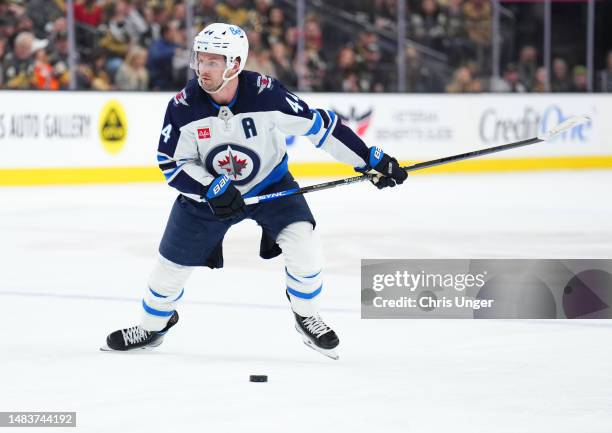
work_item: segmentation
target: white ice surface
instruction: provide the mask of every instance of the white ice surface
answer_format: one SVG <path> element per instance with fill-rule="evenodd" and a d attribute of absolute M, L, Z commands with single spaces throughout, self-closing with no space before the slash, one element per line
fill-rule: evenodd
<path fill-rule="evenodd" d="M 561 172 L 555 173 L 455 176 L 414 176 L 400 189 L 379 192 L 369 185 L 353 185 L 308 195 L 324 243 L 326 262 L 322 315 L 341 337 L 340 361 L 332 361 L 304 346 L 295 331 L 285 297 L 282 259 L 264 261 L 258 258 L 259 230 L 251 221 L 232 228 L 226 239 L 224 270 L 199 270 L 191 277 L 179 310 L 182 319 L 156 351 L 122 354 L 98 352 L 108 332 L 137 322 L 140 312 L 140 300 L 175 193 L 164 184 L 105 186 L 0 188 L 0 411 L 76 411 L 78 428 L 51 431 L 100 432 L 300 432 L 607 433 L 612 432 L 612 325 L 604 321 L 360 320 L 359 259 L 366 258 L 612 258 L 612 172 Z M 269 383 L 248 383 L 249 374 L 268 374 Z"/>

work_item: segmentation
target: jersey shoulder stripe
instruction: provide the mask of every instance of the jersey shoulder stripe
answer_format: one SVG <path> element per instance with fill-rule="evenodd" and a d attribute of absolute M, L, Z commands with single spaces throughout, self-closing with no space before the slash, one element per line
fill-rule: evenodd
<path fill-rule="evenodd" d="M 237 107 L 240 112 L 256 112 L 277 111 L 289 115 L 303 117 L 309 119 L 314 118 L 306 103 L 292 93 L 277 79 L 251 71 L 244 71 L 240 74 L 239 97 Z"/>
<path fill-rule="evenodd" d="M 167 110 L 175 127 L 179 128 L 196 120 L 217 115 L 217 109 L 206 100 L 207 96 L 200 87 L 196 78 L 189 80 L 186 86 L 171 99 L 168 104 Z"/>

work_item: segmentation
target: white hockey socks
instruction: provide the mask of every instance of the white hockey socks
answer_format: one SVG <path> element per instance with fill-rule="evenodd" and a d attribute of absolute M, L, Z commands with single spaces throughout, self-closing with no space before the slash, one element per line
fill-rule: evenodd
<path fill-rule="evenodd" d="M 318 234 L 309 222 L 296 222 L 283 229 L 277 238 L 277 242 L 283 251 L 286 265 L 286 283 L 292 309 L 296 313 L 304 317 L 312 316 L 318 313 L 318 297 L 322 289 L 322 257 L 320 240 Z"/>
<path fill-rule="evenodd" d="M 183 295 L 184 291 L 184 285 L 194 268 L 176 264 L 160 256 L 149 279 L 147 292 L 144 297 L 142 303 L 143 312 L 141 322 L 141 327 L 146 330 L 151 331 L 158 331 L 163 329 L 172 315 L 175 309 L 176 303 Z"/>

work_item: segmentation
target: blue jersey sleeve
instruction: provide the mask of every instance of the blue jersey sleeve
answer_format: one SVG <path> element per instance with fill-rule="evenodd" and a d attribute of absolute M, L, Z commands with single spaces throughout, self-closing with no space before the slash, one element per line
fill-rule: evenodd
<path fill-rule="evenodd" d="M 168 184 L 187 196 L 196 200 L 201 201 L 207 186 L 213 179 L 203 167 L 199 158 L 195 136 L 187 128 L 183 128 L 174 112 L 175 104 L 170 100 L 165 114 L 163 126 L 160 135 L 157 156 L 158 164 Z"/>
<path fill-rule="evenodd" d="M 271 97 L 275 108 L 275 124 L 283 132 L 290 135 L 306 136 L 315 146 L 328 152 L 336 159 L 356 167 L 364 167 L 369 157 L 369 148 L 358 135 L 353 132 L 348 126 L 344 125 L 338 115 L 334 111 L 317 108 L 310 108 L 306 102 L 296 95 L 289 91 L 277 80 L 273 80 Z"/>

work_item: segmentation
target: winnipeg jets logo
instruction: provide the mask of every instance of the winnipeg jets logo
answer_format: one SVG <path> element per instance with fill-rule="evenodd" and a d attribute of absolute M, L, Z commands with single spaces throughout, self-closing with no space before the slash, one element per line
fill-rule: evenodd
<path fill-rule="evenodd" d="M 238 156 L 233 154 L 230 146 L 227 147 L 228 153 L 222 160 L 218 160 L 217 162 L 220 169 L 225 171 L 227 176 L 235 180 L 242 175 L 243 170 L 247 167 L 247 159 L 242 159 L 238 158 Z"/>
<path fill-rule="evenodd" d="M 178 93 L 174 96 L 173 100 L 175 105 L 177 106 L 181 104 L 185 106 L 189 106 L 189 105 L 186 101 L 186 93 L 185 88 Z"/>
<path fill-rule="evenodd" d="M 258 94 L 262 93 L 265 89 L 271 89 L 272 87 L 272 78 L 268 76 L 262 75 L 261 75 L 257 77 L 257 85 L 259 89 Z"/>
<path fill-rule="evenodd" d="M 224 143 L 216 146 L 209 151 L 205 158 L 205 166 L 207 171 L 215 177 L 221 175 L 225 175 L 232 180 L 235 185 L 244 185 L 250 183 L 256 176 L 260 168 L 260 157 L 251 149 L 235 143 Z"/>
<path fill-rule="evenodd" d="M 355 107 L 353 106 L 348 114 L 343 114 L 336 109 L 332 110 L 341 118 L 343 122 L 356 131 L 359 136 L 363 136 L 366 132 L 370 124 L 372 116 L 373 111 L 374 110 L 370 108 L 363 112 L 358 114 Z"/>

